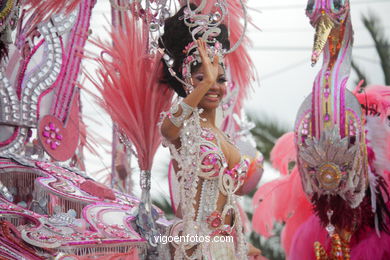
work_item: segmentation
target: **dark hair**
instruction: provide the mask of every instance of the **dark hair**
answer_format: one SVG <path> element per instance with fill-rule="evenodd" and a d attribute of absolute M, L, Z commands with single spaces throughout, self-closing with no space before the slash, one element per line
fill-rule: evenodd
<path fill-rule="evenodd" d="M 164 32 L 159 41 L 159 47 L 165 49 L 167 53 L 174 61 L 172 68 L 178 77 L 183 78 L 180 69 L 186 56 L 183 52 L 184 48 L 193 40 L 192 36 L 188 27 L 184 22 L 183 16 L 184 14 L 184 9 L 188 6 L 183 6 L 175 15 L 165 20 Z M 165 62 L 162 59 L 163 65 L 163 73 L 161 82 L 166 84 L 176 92 L 179 96 L 184 97 L 187 95 L 181 83 L 174 77 L 172 77 Z M 216 38 L 222 45 L 224 49 L 230 49 L 230 43 L 228 37 L 228 31 L 225 25 L 222 24 L 218 26 L 220 28 L 221 32 Z M 194 10 L 198 7 L 194 4 L 190 4 L 191 11 Z"/>

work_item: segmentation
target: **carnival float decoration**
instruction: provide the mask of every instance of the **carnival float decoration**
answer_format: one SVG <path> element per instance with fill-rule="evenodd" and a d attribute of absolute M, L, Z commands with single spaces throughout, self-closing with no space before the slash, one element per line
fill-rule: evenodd
<path fill-rule="evenodd" d="M 283 177 L 260 188 L 254 198 L 255 209 L 254 220 L 254 229 L 265 236 L 270 236 L 274 221 L 286 221 L 282 236 L 282 243 L 288 259 L 384 259 L 390 256 L 389 245 L 389 200 L 388 171 L 390 164 L 387 160 L 390 146 L 388 138 L 388 117 L 390 100 L 388 87 L 371 86 L 361 92 L 359 86 L 353 93 L 345 87 L 350 73 L 353 33 L 350 12 L 350 1 L 333 0 L 327 1 L 309 0 L 305 11 L 316 31 L 311 61 L 314 66 L 322 54 L 323 64 L 313 84 L 313 89 L 299 109 L 293 133 L 288 133 L 277 142 L 271 154 L 274 166 L 282 172 Z M 290 172 L 288 165 L 293 161 L 296 165 Z"/>
<path fill-rule="evenodd" d="M 1 223 L 2 229 L 0 255 L 7 259 L 46 259 L 50 258 L 87 259 L 92 256 L 97 257 L 121 257 L 127 259 L 138 259 L 138 254 L 146 251 L 147 243 L 134 228 L 132 224 L 137 216 L 132 211 L 139 206 L 140 200 L 130 195 L 113 190 L 93 180 L 84 172 L 77 168 L 80 164 L 74 158 L 78 154 L 80 134 L 80 99 L 78 81 L 84 45 L 87 39 L 91 14 L 95 1 L 79 1 L 65 12 L 59 12 L 55 9 L 33 9 L 31 5 L 17 1 L 3 1 L 2 10 L 4 29 L 3 33 L 11 36 L 8 29 L 15 29 L 13 41 L 3 41 L 6 37 L 2 37 L 2 43 L 8 47 L 8 56 L 2 56 L 1 73 L 1 196 Z M 161 217 L 164 212 L 158 211 Z"/>
<path fill-rule="evenodd" d="M 1 1 L 0 50 L 1 58 L 0 77 L 0 257 L 8 259 L 162 259 L 169 256 L 169 249 L 157 246 L 153 235 L 163 234 L 170 225 L 159 208 L 152 205 L 150 196 L 151 182 L 150 177 L 153 158 L 160 141 L 157 125 L 160 113 L 172 104 L 166 101 L 172 98 L 172 93 L 158 83 L 160 66 L 165 54 L 157 46 L 165 19 L 171 15 L 173 9 L 190 3 L 187 1 L 137 1 L 111 0 L 112 14 L 111 43 L 96 38 L 91 41 L 102 49 L 102 56 L 93 58 L 100 66 L 96 76 L 93 72 L 87 72 L 87 76 L 101 92 L 103 99 L 99 99 L 103 108 L 107 110 L 114 122 L 113 155 L 122 154 L 126 157 L 121 163 L 130 164 L 130 157 L 136 157 L 141 171 L 142 199 L 131 196 L 128 183 L 130 167 L 125 167 L 123 180 L 118 181 L 118 166 L 113 159 L 112 181 L 108 186 L 98 183 L 86 172 L 81 151 L 86 145 L 85 127 L 82 121 L 80 91 L 84 91 L 80 78 L 82 59 L 91 59 L 83 48 L 90 35 L 90 19 L 96 0 L 48 1 L 24 0 Z M 249 131 L 252 126 L 241 114 L 242 101 L 254 76 L 250 58 L 244 48 L 248 41 L 244 35 L 247 20 L 244 3 L 239 1 L 203 1 L 198 3 L 205 19 L 220 19 L 228 13 L 232 23 L 231 37 L 237 49 L 228 62 L 231 79 L 229 91 L 223 107 L 224 130 L 235 134 L 234 139 L 253 158 L 256 153 Z M 258 157 L 253 165 L 254 180 L 261 176 Z M 246 22 L 241 24 L 242 17 Z"/>

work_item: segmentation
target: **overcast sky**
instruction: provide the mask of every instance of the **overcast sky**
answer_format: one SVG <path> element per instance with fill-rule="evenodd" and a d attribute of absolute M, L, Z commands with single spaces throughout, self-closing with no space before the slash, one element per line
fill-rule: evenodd
<path fill-rule="evenodd" d="M 259 74 L 259 81 L 260 87 L 256 88 L 254 93 L 246 103 L 247 110 L 260 115 L 265 114 L 279 119 L 292 129 L 296 113 L 301 103 L 311 90 L 313 81 L 322 64 L 320 61 L 313 69 L 310 65 L 310 57 L 314 34 L 313 29 L 309 23 L 309 19 L 305 15 L 306 0 L 289 0 L 267 1 L 249 0 L 249 6 L 261 10 L 260 14 L 252 12 L 255 24 L 261 28 L 261 33 L 251 30 L 248 35 L 252 39 L 254 48 L 250 51 L 253 55 L 256 68 Z M 385 84 L 379 63 L 379 59 L 374 49 L 373 42 L 361 21 L 361 16 L 371 12 L 381 19 L 386 35 L 390 37 L 390 0 L 351 0 L 351 13 L 355 36 L 353 55 L 359 65 L 368 72 L 369 78 L 374 84 Z M 352 88 L 356 76 L 353 72 L 347 85 Z"/>
<path fill-rule="evenodd" d="M 253 21 L 263 31 L 257 31 L 249 27 L 248 36 L 252 39 L 253 48 L 249 50 L 260 79 L 255 85 L 254 91 L 246 102 L 245 108 L 249 113 L 259 116 L 265 116 L 277 119 L 285 126 L 292 129 L 296 113 L 301 103 L 310 92 L 314 78 L 321 65 L 320 61 L 313 69 L 310 65 L 310 58 L 314 32 L 305 14 L 306 0 L 280 0 L 276 1 L 254 0 L 249 0 L 248 7 L 259 11 L 250 11 Z M 373 83 L 380 84 L 384 83 L 378 58 L 374 49 L 372 40 L 362 24 L 361 19 L 362 14 L 367 14 L 371 12 L 381 19 L 386 34 L 390 39 L 390 0 L 351 0 L 352 20 L 355 33 L 355 46 L 353 54 L 359 64 L 368 72 L 369 78 Z M 85 119 L 90 129 L 94 130 L 98 129 L 100 134 L 111 139 L 110 120 L 90 99 L 86 99 L 85 92 L 82 96 L 84 101 L 83 110 L 85 115 L 99 122 L 99 124 L 94 124 L 91 120 Z M 98 0 L 94 10 L 91 23 L 92 35 L 102 37 L 106 35 L 103 27 L 109 28 L 106 21 L 110 20 L 110 8 L 108 0 Z M 102 152 L 105 158 L 101 159 L 88 155 L 87 167 L 88 173 L 110 166 L 110 155 Z M 166 152 L 159 151 L 159 160 L 154 170 L 158 172 L 164 168 L 169 158 Z M 154 188 L 158 190 L 158 194 L 168 198 L 167 188 L 154 178 L 152 184 Z M 353 72 L 348 83 L 351 88 L 356 77 Z M 93 75 L 93 67 L 88 64 L 87 68 Z M 92 50 L 93 48 L 88 44 L 86 48 Z"/>

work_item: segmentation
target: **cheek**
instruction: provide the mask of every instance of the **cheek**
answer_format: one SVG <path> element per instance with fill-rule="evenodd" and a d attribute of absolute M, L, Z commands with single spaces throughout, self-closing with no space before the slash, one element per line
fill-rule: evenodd
<path fill-rule="evenodd" d="M 222 97 L 225 97 L 227 93 L 227 88 L 226 84 L 223 84 L 221 87 L 222 93 Z"/>

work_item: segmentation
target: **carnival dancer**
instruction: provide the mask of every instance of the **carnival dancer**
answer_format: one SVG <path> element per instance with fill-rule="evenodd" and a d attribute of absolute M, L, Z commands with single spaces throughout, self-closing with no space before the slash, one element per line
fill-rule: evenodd
<path fill-rule="evenodd" d="M 179 10 L 177 14 L 166 20 L 163 35 L 160 42 L 160 47 L 164 48 L 166 55 L 164 57 L 166 65 L 163 79 L 181 97 L 181 101 L 171 107 L 169 111 L 165 112 L 161 124 L 161 133 L 164 138 L 163 143 L 168 146 L 174 159 L 174 166 L 180 190 L 180 203 L 176 212 L 178 220 L 172 227 L 169 235 L 181 237 L 180 241 L 172 244 L 172 256 L 176 259 L 246 259 L 248 255 L 259 255 L 260 251 L 252 246 L 248 246 L 243 234 L 240 216 L 236 203 L 236 197 L 245 179 L 249 162 L 241 157 L 240 153 L 231 140 L 216 126 L 216 111 L 225 93 L 227 78 L 223 61 L 224 54 L 230 47 L 227 29 L 222 23 L 214 26 L 211 33 L 206 33 L 198 26 L 190 27 L 187 22 L 188 15 L 196 13 L 197 8 L 194 4 Z"/>

